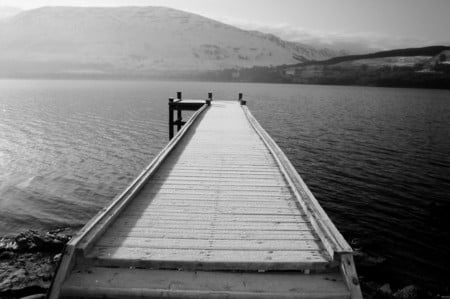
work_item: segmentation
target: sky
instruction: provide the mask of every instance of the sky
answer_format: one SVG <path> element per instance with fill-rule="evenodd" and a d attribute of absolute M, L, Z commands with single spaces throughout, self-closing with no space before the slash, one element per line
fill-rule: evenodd
<path fill-rule="evenodd" d="M 450 0 L 0 0 L 0 6 L 9 6 L 30 9 L 42 6 L 165 6 L 195 13 L 246 29 L 257 30 L 275 34 L 285 39 L 311 44 L 317 46 L 350 48 L 356 51 L 363 51 L 367 49 L 388 49 L 412 46 L 421 46 L 435 44 L 450 44 Z"/>

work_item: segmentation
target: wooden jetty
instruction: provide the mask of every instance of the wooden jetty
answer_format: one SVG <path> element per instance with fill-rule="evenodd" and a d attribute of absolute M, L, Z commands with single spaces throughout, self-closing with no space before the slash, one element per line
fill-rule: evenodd
<path fill-rule="evenodd" d="M 50 290 L 49 298 L 322 298 L 362 298 L 350 247 L 328 217 L 282 151 L 251 114 L 240 93 L 238 101 L 213 101 L 211 93 L 206 100 L 182 100 L 179 92 L 177 99 L 169 99 L 169 111 L 170 141 L 145 170 L 118 196 L 95 216 L 67 245 Z M 187 122 L 182 120 L 182 110 L 196 110 Z M 174 135 L 174 125 L 179 131 Z"/>

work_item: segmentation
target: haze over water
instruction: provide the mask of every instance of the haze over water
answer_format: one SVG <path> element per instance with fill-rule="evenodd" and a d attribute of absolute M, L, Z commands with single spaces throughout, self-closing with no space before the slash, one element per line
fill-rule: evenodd
<path fill-rule="evenodd" d="M 449 268 L 445 261 L 449 261 L 450 167 L 450 91 L 407 89 L 268 84 L 128 81 L 0 80 L 0 234 L 14 233 L 28 228 L 45 229 L 64 226 L 78 229 L 125 187 L 151 160 L 168 141 L 167 114 L 167 98 L 181 90 L 186 98 L 204 98 L 210 90 L 219 99 L 236 99 L 238 92 L 243 92 L 251 110 L 262 125 L 279 144 L 346 239 L 367 252 L 385 257 L 391 275 L 408 282 L 438 282 L 442 285 L 448 284 Z"/>

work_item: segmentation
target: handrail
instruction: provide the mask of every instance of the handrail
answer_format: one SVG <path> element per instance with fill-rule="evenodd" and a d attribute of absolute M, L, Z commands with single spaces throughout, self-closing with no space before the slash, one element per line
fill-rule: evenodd
<path fill-rule="evenodd" d="M 182 138 L 190 127 L 201 113 L 208 107 L 205 103 L 197 112 L 192 115 L 192 116 L 183 128 L 179 131 L 177 133 L 173 139 L 169 141 L 169 142 L 144 170 L 132 183 L 125 191 L 120 194 L 118 199 L 114 200 L 119 203 L 121 199 L 125 198 L 124 204 L 129 199 L 135 195 L 143 186 L 149 178 L 157 169 L 172 150 Z M 114 207 L 108 206 L 107 211 L 104 212 L 105 214 Z M 90 243 L 96 240 L 86 240 L 85 243 Z M 85 251 L 89 248 L 84 248 Z"/>
<path fill-rule="evenodd" d="M 116 216 L 120 213 L 136 194 L 144 185 L 149 178 L 158 168 L 164 160 L 176 146 L 203 111 L 210 107 L 205 103 L 200 109 L 196 111 L 183 127 L 165 147 L 158 154 L 152 161 L 124 191 L 113 199 L 108 206 L 99 211 L 66 245 L 63 251 L 63 256 L 49 290 L 48 298 L 59 298 L 60 288 L 69 273 L 75 262 L 75 255 L 78 250 L 87 250 L 103 232 L 108 224 L 115 220 Z"/>
<path fill-rule="evenodd" d="M 352 249 L 332 222 L 309 189 L 284 153 L 266 131 L 262 127 L 254 117 L 246 106 L 241 106 L 250 123 L 272 154 L 292 189 L 298 202 L 301 206 L 317 232 L 331 258 L 335 259 L 339 259 L 339 254 L 352 253 Z"/>

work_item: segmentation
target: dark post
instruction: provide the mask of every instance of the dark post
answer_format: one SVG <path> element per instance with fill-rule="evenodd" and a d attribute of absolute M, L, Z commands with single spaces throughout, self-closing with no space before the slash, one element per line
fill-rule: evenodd
<path fill-rule="evenodd" d="M 211 103 L 213 96 L 212 97 L 212 92 L 209 92 L 208 95 L 208 100 L 207 98 L 206 102 L 209 107 L 211 104 Z"/>
<path fill-rule="evenodd" d="M 182 126 L 181 121 L 182 123 L 182 114 L 181 105 L 178 104 L 179 102 L 177 104 L 177 118 L 176 122 L 177 126 L 177 131 L 179 131 L 180 130 Z M 177 99 L 182 100 L 182 92 L 177 92 Z"/>
<path fill-rule="evenodd" d="M 241 93 L 239 93 L 239 96 L 238 96 L 240 104 L 242 105 L 246 105 L 246 101 L 244 100 L 243 99 L 243 94 Z"/>
<path fill-rule="evenodd" d="M 169 108 L 169 140 L 171 140 L 172 139 L 174 135 L 173 120 L 173 113 L 174 107 L 173 109 L 174 100 L 173 98 L 169 98 L 169 104 L 168 102 Z"/>
<path fill-rule="evenodd" d="M 181 104 L 180 106 L 178 102 L 177 105 L 177 131 L 179 131 L 181 129 L 182 125 L 182 115 Z"/>

